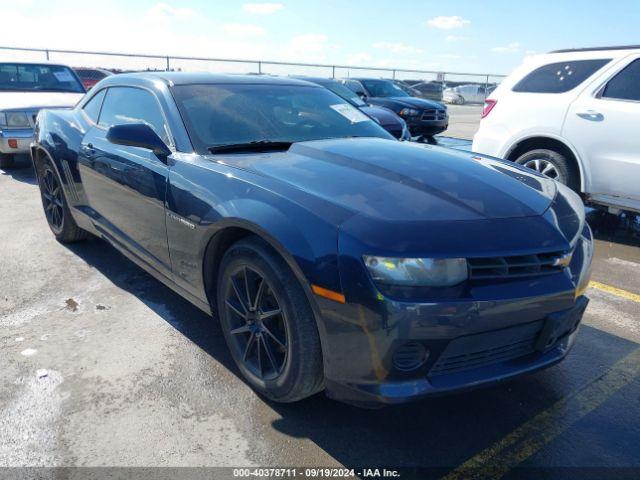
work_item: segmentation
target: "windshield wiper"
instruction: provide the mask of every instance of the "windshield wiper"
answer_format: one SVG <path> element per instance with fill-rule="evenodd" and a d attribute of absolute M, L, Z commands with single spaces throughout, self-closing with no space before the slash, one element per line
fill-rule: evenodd
<path fill-rule="evenodd" d="M 251 151 L 285 151 L 289 149 L 293 142 L 279 141 L 272 141 L 264 139 L 266 140 L 260 140 L 242 143 L 230 144 L 215 145 L 207 148 L 212 153 L 234 152 Z"/>

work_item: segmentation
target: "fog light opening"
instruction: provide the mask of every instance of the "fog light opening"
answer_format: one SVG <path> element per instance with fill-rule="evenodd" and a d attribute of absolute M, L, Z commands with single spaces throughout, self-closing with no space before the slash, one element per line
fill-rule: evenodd
<path fill-rule="evenodd" d="M 396 369 L 402 371 L 410 371 L 415 370 L 424 364 L 428 357 L 428 352 L 422 344 L 415 342 L 411 342 L 401 346 L 394 352 L 393 359 L 393 364 Z"/>

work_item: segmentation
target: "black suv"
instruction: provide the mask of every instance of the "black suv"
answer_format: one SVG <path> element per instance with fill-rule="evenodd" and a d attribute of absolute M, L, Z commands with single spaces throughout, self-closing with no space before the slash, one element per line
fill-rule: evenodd
<path fill-rule="evenodd" d="M 429 137 L 442 132 L 448 128 L 449 117 L 446 107 L 441 103 L 411 96 L 399 86 L 390 80 L 366 78 L 349 78 L 342 81 L 345 85 L 370 104 L 385 107 L 393 111 L 405 120 L 412 136 Z"/>

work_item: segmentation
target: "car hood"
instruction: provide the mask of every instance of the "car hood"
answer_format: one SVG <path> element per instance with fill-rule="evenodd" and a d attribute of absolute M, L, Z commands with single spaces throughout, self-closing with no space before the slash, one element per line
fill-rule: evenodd
<path fill-rule="evenodd" d="M 216 155 L 217 161 L 266 176 L 348 210 L 354 215 L 392 222 L 477 220 L 491 218 L 527 217 L 542 214 L 554 199 L 556 187 L 553 181 L 507 162 L 434 146 L 370 138 L 324 140 L 296 143 L 286 152 L 254 154 Z"/>
<path fill-rule="evenodd" d="M 391 126 L 395 125 L 400 126 L 403 124 L 403 120 L 399 117 L 392 111 L 386 108 L 377 106 L 373 106 L 369 105 L 369 106 L 360 107 L 360 110 L 371 117 L 375 118 L 381 125 L 386 126 Z"/>
<path fill-rule="evenodd" d="M 375 100 L 381 101 L 384 100 L 388 102 L 392 102 L 397 105 L 404 107 L 410 107 L 422 109 L 443 108 L 443 105 L 437 102 L 425 99 L 414 97 L 387 97 L 383 98 L 376 98 Z"/>
<path fill-rule="evenodd" d="M 62 92 L 26 92 L 22 91 L 18 92 L 13 91 L 9 92 L 0 91 L 0 110 L 11 109 L 36 109 L 50 107 L 71 107 L 75 106 L 84 94 L 80 93 Z"/>

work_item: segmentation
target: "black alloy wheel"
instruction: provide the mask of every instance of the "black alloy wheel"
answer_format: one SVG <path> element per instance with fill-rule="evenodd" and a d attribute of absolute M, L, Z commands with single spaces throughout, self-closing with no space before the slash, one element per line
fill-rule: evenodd
<path fill-rule="evenodd" d="M 292 402 L 300 400 L 320 391 L 324 386 L 322 349 L 316 319 L 302 284 L 282 256 L 259 236 L 250 235 L 236 242 L 226 250 L 219 267 L 215 293 L 216 302 L 213 307 L 217 312 L 225 339 L 230 349 L 233 359 L 242 375 L 250 386 L 270 399 L 279 402 Z"/>
<path fill-rule="evenodd" d="M 240 356 L 245 367 L 260 380 L 273 380 L 281 374 L 287 361 L 289 343 L 286 318 L 280 302 L 269 283 L 259 272 L 248 266 L 239 266 L 228 277 L 225 294 L 225 311 L 229 324 L 233 347 Z"/>
<path fill-rule="evenodd" d="M 41 179 L 41 188 L 43 204 L 46 217 L 49 224 L 54 233 L 58 234 L 63 231 L 65 212 L 62 188 L 56 174 L 48 164 L 43 171 Z"/>

